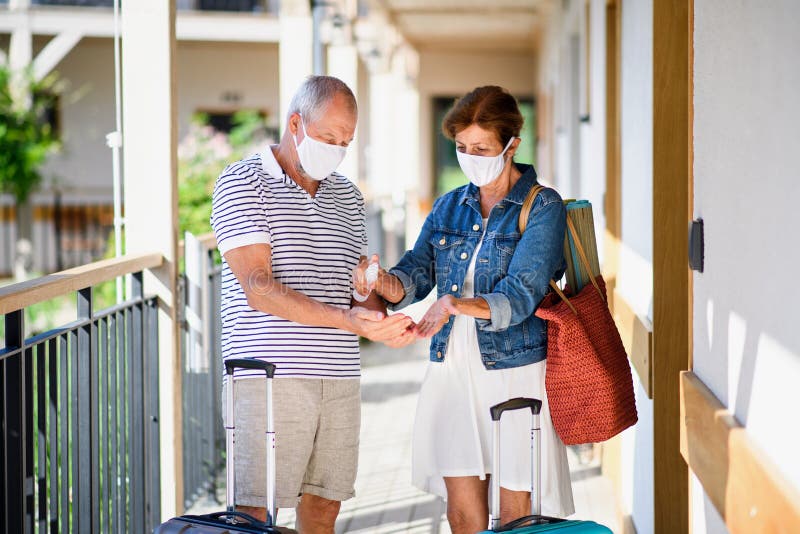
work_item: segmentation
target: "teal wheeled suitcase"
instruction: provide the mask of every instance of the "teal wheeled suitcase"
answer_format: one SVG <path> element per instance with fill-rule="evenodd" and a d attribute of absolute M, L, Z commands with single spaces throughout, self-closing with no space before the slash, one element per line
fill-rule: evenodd
<path fill-rule="evenodd" d="M 489 412 L 493 422 L 492 466 L 491 485 L 492 483 L 489 529 L 479 534 L 489 534 L 501 532 L 512 534 L 529 534 L 545 532 L 556 534 L 613 534 L 610 529 L 592 521 L 566 520 L 541 515 L 541 451 L 540 422 L 541 400 L 526 398 L 514 398 L 491 407 Z M 498 474 L 500 470 L 500 422 L 503 412 L 517 409 L 530 409 L 532 414 L 531 437 L 531 515 L 520 518 L 500 526 L 500 483 Z"/>

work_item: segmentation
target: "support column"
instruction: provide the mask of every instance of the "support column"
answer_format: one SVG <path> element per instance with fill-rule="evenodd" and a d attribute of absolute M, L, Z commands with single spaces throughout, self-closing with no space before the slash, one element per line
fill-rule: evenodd
<path fill-rule="evenodd" d="M 353 92 L 360 107 L 362 95 L 358 93 L 359 84 L 358 75 L 358 54 L 355 46 L 351 44 L 337 44 L 328 46 L 327 61 L 328 75 L 337 77 L 347 84 Z M 358 184 L 359 178 L 359 165 L 360 141 L 357 135 L 348 148 L 347 155 L 338 170 L 353 182 Z M 359 113 L 359 121 L 367 119 L 366 115 Z"/>
<path fill-rule="evenodd" d="M 19 20 L 24 20 L 24 24 L 19 26 L 14 29 L 10 37 L 9 50 L 9 66 L 13 72 L 22 73 L 31 64 L 33 56 L 32 51 L 32 33 L 29 26 L 28 7 L 27 3 L 18 3 L 13 9 L 23 12 L 26 15 Z"/>
<path fill-rule="evenodd" d="M 419 165 L 419 95 L 416 83 L 418 57 L 416 51 L 406 44 L 400 43 L 397 47 L 386 46 L 381 49 L 389 57 L 382 57 L 371 66 L 370 81 L 370 106 L 369 175 L 367 179 L 374 200 L 379 203 L 383 211 L 383 221 L 386 240 L 384 253 L 388 262 L 398 259 L 407 244 L 398 242 L 398 234 L 407 233 L 410 227 L 419 228 L 414 224 L 418 219 L 418 200 L 415 193 L 411 199 L 409 193 L 418 189 L 414 171 Z M 405 220 L 396 219 L 396 215 L 402 211 L 395 208 L 404 208 Z"/>
<path fill-rule="evenodd" d="M 169 518 L 183 511 L 182 405 L 179 340 L 180 330 L 177 318 L 178 235 L 177 198 L 177 118 L 175 72 L 175 0 L 137 0 L 122 3 L 123 153 L 124 181 L 125 233 L 126 253 L 157 251 L 164 255 L 164 264 L 160 269 L 145 273 L 145 289 L 159 296 L 159 377 L 161 461 L 161 518 Z"/>
<path fill-rule="evenodd" d="M 423 223 L 425 214 L 420 214 L 420 195 L 418 177 L 414 172 L 408 172 L 408 169 L 418 169 L 420 156 L 420 103 L 418 83 L 419 59 L 418 52 L 409 45 L 403 45 L 398 52 L 392 68 L 397 85 L 397 103 L 394 120 L 396 127 L 396 153 L 403 155 L 394 163 L 400 174 L 395 176 L 396 184 L 402 184 L 402 189 L 398 187 L 393 193 L 393 206 L 404 208 L 398 211 L 404 214 L 404 220 L 395 221 L 396 232 L 404 234 L 405 242 L 396 242 L 398 258 L 406 248 L 412 246 Z"/>
<path fill-rule="evenodd" d="M 8 59 L 8 65 L 11 71 L 11 88 L 14 105 L 21 109 L 31 106 L 31 98 L 27 76 L 27 71 L 33 60 L 32 45 L 32 33 L 30 28 L 29 12 L 30 0 L 9 0 L 9 10 L 24 15 L 18 19 L 24 22 L 15 28 L 10 37 Z M 33 236 L 33 211 L 32 200 L 29 196 L 27 201 L 17 206 L 16 213 L 17 241 L 15 245 L 14 257 L 24 263 L 25 253 L 20 251 L 27 247 L 20 242 L 25 241 L 32 250 L 31 244 Z M 21 270 L 22 275 L 27 276 L 26 269 Z"/>
<path fill-rule="evenodd" d="M 692 116 L 693 74 L 693 0 L 655 0 L 653 6 L 653 222 L 653 359 L 654 461 L 654 518 L 656 534 L 689 532 L 689 476 L 687 466 L 680 453 L 680 372 L 689 368 L 692 354 L 692 276 L 688 266 L 688 230 L 692 214 L 693 177 L 692 166 L 693 121 Z"/>
<path fill-rule="evenodd" d="M 312 73 L 312 22 L 308 0 L 282 0 L 280 9 L 279 22 L 279 31 L 280 35 L 279 46 L 280 108 L 279 123 L 282 135 L 291 98 L 304 79 Z"/>

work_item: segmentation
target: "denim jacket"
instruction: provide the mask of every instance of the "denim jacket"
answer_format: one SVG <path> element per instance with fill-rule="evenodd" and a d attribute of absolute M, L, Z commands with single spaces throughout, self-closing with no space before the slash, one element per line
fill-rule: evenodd
<path fill-rule="evenodd" d="M 520 236 L 518 218 L 526 195 L 536 183 L 536 174 L 533 166 L 516 164 L 522 175 L 505 198 L 495 205 L 489 214 L 486 233 L 476 261 L 474 280 L 474 296 L 485 299 L 491 311 L 491 319 L 476 319 L 478 342 L 484 365 L 487 369 L 506 369 L 530 364 L 546 359 L 547 338 L 546 323 L 533 314 L 548 290 L 550 279 L 560 279 L 565 269 L 563 248 L 567 212 L 557 191 L 547 188 L 539 193 L 531 210 L 526 231 Z M 444 195 L 434 203 L 413 249 L 406 252 L 397 265 L 390 270 L 402 283 L 406 294 L 399 303 L 389 306 L 393 309 L 399 309 L 425 298 L 435 286 L 439 298 L 448 293 L 460 298 L 463 282 L 473 253 L 480 244 L 483 228 L 478 187 L 469 183 Z M 453 322 L 451 318 L 431 340 L 430 361 L 440 362 L 444 360 Z"/>

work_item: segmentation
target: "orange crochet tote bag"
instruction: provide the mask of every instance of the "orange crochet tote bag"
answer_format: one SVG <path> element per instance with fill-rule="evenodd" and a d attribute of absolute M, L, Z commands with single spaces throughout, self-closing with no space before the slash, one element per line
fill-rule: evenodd
<path fill-rule="evenodd" d="M 534 314 L 547 322 L 548 345 L 545 383 L 552 420 L 556 431 L 566 445 L 605 441 L 638 421 L 630 364 L 607 304 L 605 282 L 599 275 L 576 294 L 572 294 L 568 285 L 563 292 L 552 279 L 550 285 L 553 290 L 543 300 Z M 585 251 L 573 224 L 567 216 L 567 228 L 586 272 L 591 272 Z M 533 201 L 543 187 L 537 184 L 531 191 L 525 201 L 519 221 L 520 231 L 524 231 Z"/>

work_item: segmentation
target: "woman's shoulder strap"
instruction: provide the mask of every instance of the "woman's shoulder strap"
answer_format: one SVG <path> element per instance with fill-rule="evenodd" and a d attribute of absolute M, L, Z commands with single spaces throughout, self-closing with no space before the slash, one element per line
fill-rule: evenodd
<path fill-rule="evenodd" d="M 529 191 L 522 205 L 519 217 L 518 223 L 520 234 L 524 233 L 525 231 L 531 210 L 536 198 L 541 191 L 546 188 L 540 184 L 536 183 Z"/>

